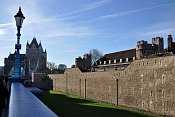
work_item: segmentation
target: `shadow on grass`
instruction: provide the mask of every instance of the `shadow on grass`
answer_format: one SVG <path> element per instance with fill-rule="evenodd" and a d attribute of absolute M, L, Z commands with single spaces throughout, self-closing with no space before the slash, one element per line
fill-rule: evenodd
<path fill-rule="evenodd" d="M 133 111 L 125 110 L 123 110 L 114 106 L 110 106 L 106 104 L 98 103 L 88 100 L 78 98 L 74 97 L 70 97 L 64 94 L 52 94 L 47 91 L 40 97 L 41 101 L 42 101 L 58 115 L 61 117 L 145 117 L 149 116 L 147 115 Z"/>

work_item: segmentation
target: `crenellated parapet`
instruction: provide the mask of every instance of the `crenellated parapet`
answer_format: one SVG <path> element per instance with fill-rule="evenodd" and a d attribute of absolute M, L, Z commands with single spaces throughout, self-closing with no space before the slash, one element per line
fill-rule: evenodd
<path fill-rule="evenodd" d="M 146 58 L 152 55 L 159 54 L 159 53 L 163 53 L 165 52 L 164 49 L 164 42 L 163 37 L 155 37 L 157 38 L 152 38 L 152 43 L 147 43 L 147 41 L 142 40 L 137 42 L 136 49 L 136 58 L 139 59 Z"/>

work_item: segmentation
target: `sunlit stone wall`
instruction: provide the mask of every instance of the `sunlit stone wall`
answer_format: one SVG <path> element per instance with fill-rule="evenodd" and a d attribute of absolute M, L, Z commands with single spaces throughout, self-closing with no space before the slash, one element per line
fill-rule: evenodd
<path fill-rule="evenodd" d="M 99 101 L 108 102 L 108 103 L 117 104 L 124 106 L 141 110 L 148 111 L 158 114 L 165 115 L 175 116 L 175 56 L 166 56 L 164 57 L 160 57 L 137 60 L 133 62 L 125 69 L 121 71 L 117 71 L 95 72 L 89 72 L 83 73 L 77 68 L 67 69 L 64 74 L 50 74 L 49 76 L 53 81 L 53 90 L 60 91 L 80 96 L 85 98 L 92 99 Z M 118 80 L 118 84 L 117 82 L 116 78 Z M 118 94 L 118 99 L 117 97 Z"/>

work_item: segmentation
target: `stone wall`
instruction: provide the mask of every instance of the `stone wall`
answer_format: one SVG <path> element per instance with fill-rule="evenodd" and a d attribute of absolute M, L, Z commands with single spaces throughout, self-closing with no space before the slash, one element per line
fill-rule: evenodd
<path fill-rule="evenodd" d="M 164 57 L 160 57 L 137 60 L 131 63 L 128 67 L 121 71 L 93 72 L 83 73 L 77 68 L 67 69 L 64 74 L 50 74 L 49 76 L 53 81 L 53 90 L 60 91 L 76 95 L 87 98 L 114 104 L 118 105 L 117 104 L 128 107 L 142 110 L 147 111 L 158 114 L 163 115 L 175 116 L 175 56 L 166 56 Z"/>

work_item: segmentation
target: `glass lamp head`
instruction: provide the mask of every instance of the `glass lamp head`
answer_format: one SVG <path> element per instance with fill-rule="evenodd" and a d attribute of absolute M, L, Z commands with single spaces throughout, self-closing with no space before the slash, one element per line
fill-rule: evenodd
<path fill-rule="evenodd" d="M 16 26 L 20 28 L 22 27 L 23 20 L 26 18 L 23 16 L 22 10 L 21 12 L 21 7 L 19 7 L 19 9 L 18 13 L 14 16 L 16 21 Z"/>

